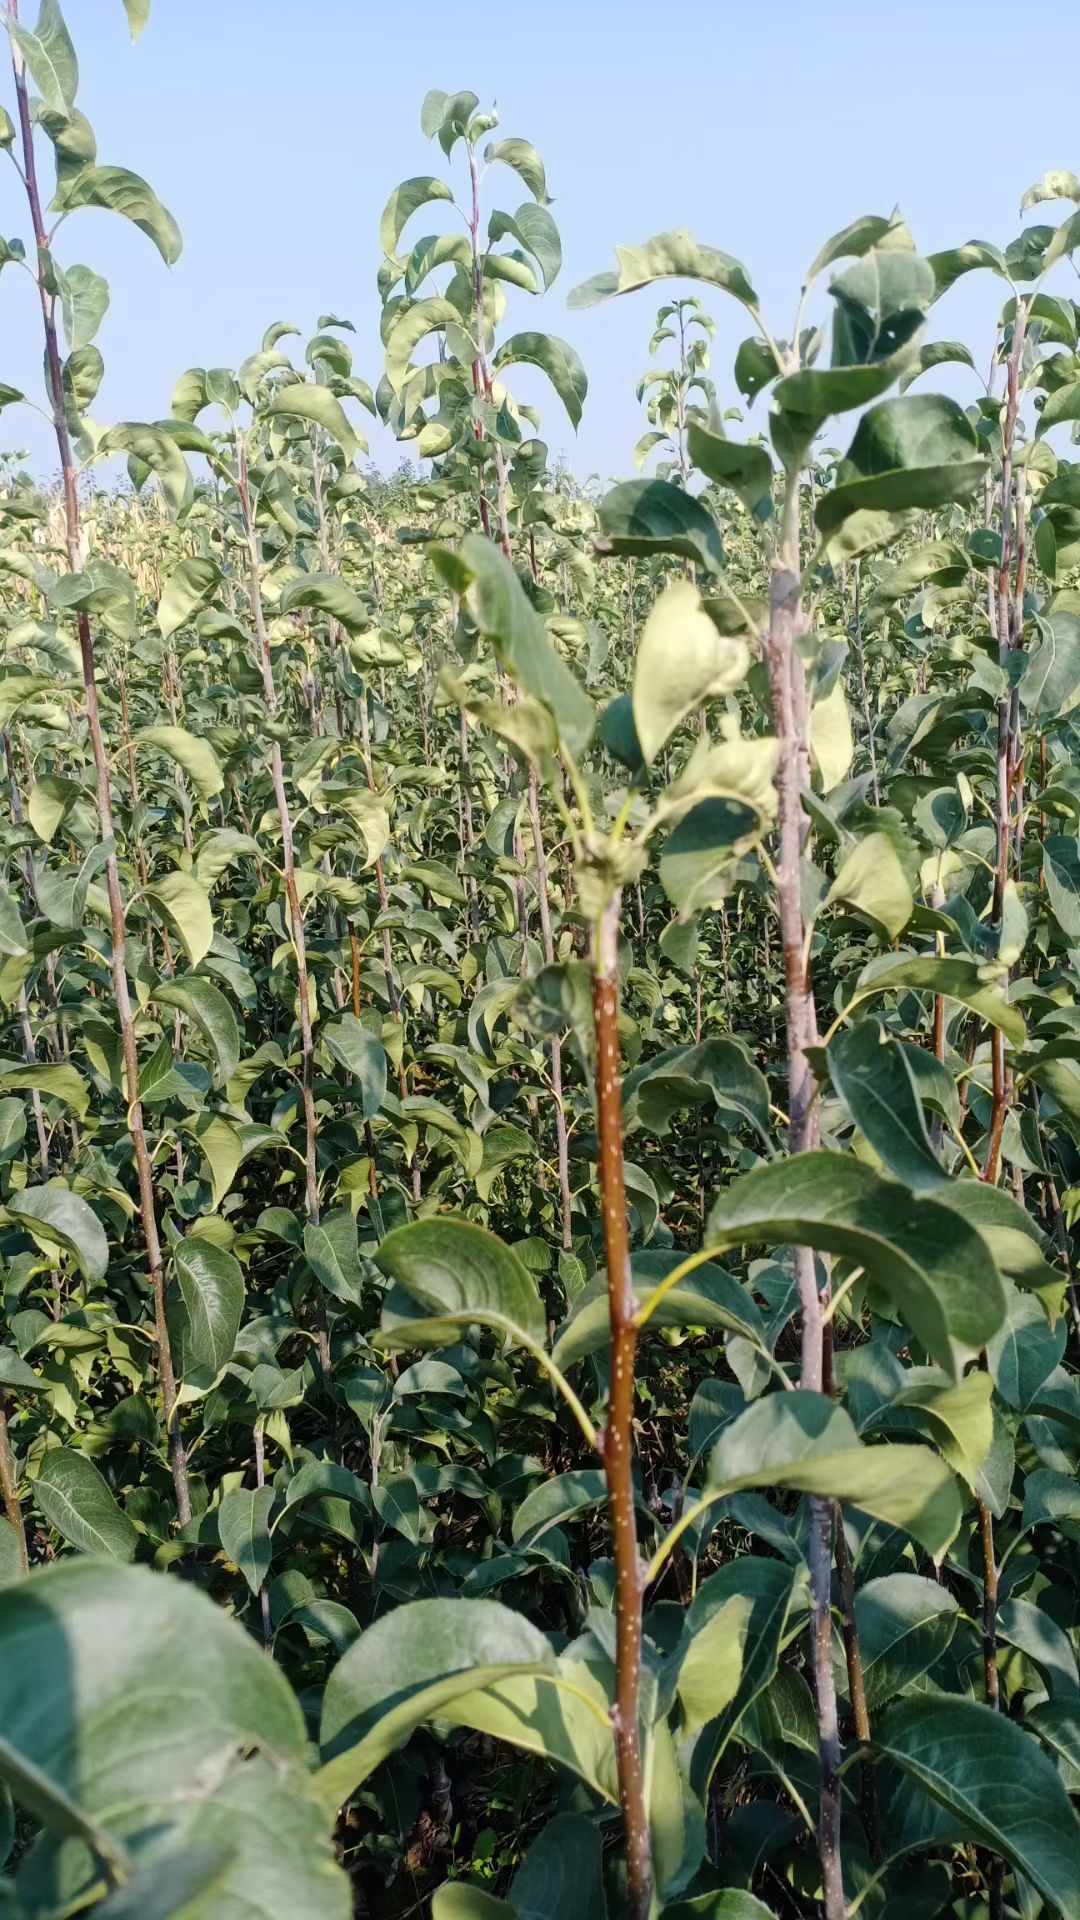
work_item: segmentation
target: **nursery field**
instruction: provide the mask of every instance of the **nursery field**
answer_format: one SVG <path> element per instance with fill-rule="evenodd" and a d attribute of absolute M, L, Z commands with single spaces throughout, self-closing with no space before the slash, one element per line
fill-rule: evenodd
<path fill-rule="evenodd" d="M 11 76 L 0 109 L 0 302 L 40 319 L 41 388 L 0 388 L 0 781 L 0 1915 L 22 1920 L 900 1920 L 1076 1920 L 1080 1913 L 1080 1300 L 1080 520 L 1080 177 L 1021 178 L 1002 233 L 924 256 L 900 213 L 863 214 L 823 243 L 782 315 L 763 311 L 747 264 L 680 229 L 622 245 L 569 306 L 632 298 L 641 317 L 641 435 L 630 477 L 600 486 L 550 456 L 587 404 L 587 368 L 560 334 L 562 245 L 542 156 L 470 91 L 417 93 L 416 174 L 394 187 L 366 248 L 382 302 L 381 338 L 311 300 L 309 330 L 272 318 L 241 366 L 181 367 L 154 421 L 97 418 L 108 284 L 81 255 L 102 208 L 142 229 L 148 276 L 180 256 L 179 227 L 142 176 L 100 160 L 58 0 L 32 19 L 8 1 Z M 996 280 L 997 328 L 969 343 L 941 338 L 936 302 L 967 273 Z M 55 430 L 55 464 L 42 473 L 17 452 L 31 407 Z M 397 436 L 404 462 L 389 478 L 366 459 L 365 418 Z M 715 315 L 736 302 L 745 335 L 732 364 L 714 353 Z M 519 368 L 546 376 L 544 413 L 514 397 Z M 123 0 L 136 40 L 151 0 Z"/>

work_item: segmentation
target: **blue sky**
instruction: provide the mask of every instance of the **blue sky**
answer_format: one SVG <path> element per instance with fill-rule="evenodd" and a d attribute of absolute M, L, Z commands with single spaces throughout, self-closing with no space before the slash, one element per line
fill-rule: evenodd
<path fill-rule="evenodd" d="M 408 175 L 444 170 L 442 152 L 419 133 L 419 105 L 427 87 L 470 88 L 500 106 L 501 133 L 525 136 L 542 150 L 564 246 L 564 272 L 542 303 L 512 293 L 509 326 L 541 326 L 572 341 L 584 359 L 591 387 L 576 438 L 539 374 L 518 378 L 518 395 L 544 405 L 544 438 L 580 475 L 626 473 L 643 422 L 633 394 L 660 296 L 647 291 L 586 313 L 566 312 L 568 289 L 612 262 L 612 247 L 679 224 L 744 260 L 775 332 L 788 333 L 801 274 L 824 237 L 857 215 L 901 206 L 924 253 L 978 236 L 1005 244 L 1018 229 L 1020 192 L 1048 167 L 1080 167 L 1075 101 L 1080 15 L 1060 9 L 1046 37 L 998 0 L 910 0 L 902 7 L 787 0 L 751 7 L 713 0 L 675 10 L 636 0 L 560 0 L 469 9 L 422 0 L 394 6 L 363 0 L 156 0 L 143 38 L 131 48 L 121 0 L 63 0 L 82 69 L 79 102 L 97 130 L 99 158 L 141 171 L 180 221 L 186 249 L 170 272 L 144 236 L 110 215 L 81 211 L 61 230 L 59 258 L 84 261 L 109 278 L 113 301 L 100 336 L 107 376 L 93 411 L 100 421 L 163 416 L 175 376 L 190 364 L 237 364 L 279 317 L 312 332 L 320 311 L 337 310 L 356 322 L 355 369 L 374 384 L 380 370 L 377 219 L 392 187 Z M 40 393 L 40 342 L 32 287 L 10 268 L 0 280 L 0 379 Z M 985 364 L 1002 287 L 986 275 L 970 275 L 933 311 L 933 336 L 965 338 Z M 736 400 L 728 369 L 747 320 L 718 294 L 707 301 L 720 324 L 712 365 L 724 405 Z M 47 428 L 32 415 L 5 413 L 0 446 L 28 445 L 43 473 L 53 469 Z M 0 228 L 8 237 L 27 231 L 18 179 L 0 167 Z M 525 195 L 511 173 L 500 173 L 499 203 L 512 210 Z M 386 468 L 398 459 L 396 443 L 376 429 L 371 454 Z M 945 382 L 963 399 L 975 391 L 970 374 Z M 0 81 L 0 100 L 13 107 L 12 87 Z M 408 233 L 432 230 L 421 213 Z"/>

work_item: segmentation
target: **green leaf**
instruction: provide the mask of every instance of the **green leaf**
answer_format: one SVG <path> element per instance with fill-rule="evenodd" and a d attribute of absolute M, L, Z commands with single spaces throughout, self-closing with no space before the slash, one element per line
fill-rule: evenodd
<path fill-rule="evenodd" d="M 147 890 L 147 896 L 158 905 L 176 928 L 191 966 L 196 968 L 209 951 L 214 937 L 213 915 L 208 893 L 191 874 L 178 869 L 151 883 Z"/>
<path fill-rule="evenodd" d="M 664 1906 L 662 1920 L 773 1920 L 772 1911 L 752 1894 L 730 1888 L 717 1892 L 711 1892 Z"/>
<path fill-rule="evenodd" d="M 600 533 L 597 543 L 599 550 L 615 554 L 648 556 L 671 552 L 706 568 L 714 576 L 723 572 L 724 552 L 716 522 L 696 498 L 670 482 L 657 479 L 644 479 L 618 484 L 602 498 L 598 510 Z"/>
<path fill-rule="evenodd" d="M 809 268 L 806 278 L 808 284 L 817 278 L 824 268 L 842 258 L 862 256 L 888 237 L 898 225 L 895 215 L 887 216 L 862 216 L 850 223 L 826 241 Z"/>
<path fill-rule="evenodd" d="M 79 72 L 76 54 L 57 0 L 40 0 L 38 20 L 34 31 L 14 19 L 8 19 L 6 24 L 45 106 L 67 117 L 72 111 L 78 87 Z"/>
<path fill-rule="evenodd" d="M 773 1487 L 839 1499 L 912 1534 L 931 1554 L 938 1555 L 952 1542 L 961 1520 L 961 1505 L 955 1480 L 943 1461 L 928 1447 L 863 1446 L 848 1415 L 825 1395 L 796 1390 L 773 1393 L 754 1403 L 725 1430 L 710 1456 L 704 1497 L 708 1502 L 745 1489 Z"/>
<path fill-rule="evenodd" d="M 1080 1700 L 1080 1676 L 1074 1651 L 1066 1633 L 1043 1608 L 1026 1600 L 1011 1597 L 1000 1606 L 997 1631 L 1004 1642 L 1018 1649 L 1039 1668 L 1053 1698 Z"/>
<path fill-rule="evenodd" d="M 9 1093 L 35 1089 L 50 1099 L 56 1099 L 81 1119 L 86 1117 L 89 1104 L 89 1089 L 81 1074 L 71 1065 L 36 1062 L 25 1066 L 0 1066 L 0 1092 Z"/>
<path fill-rule="evenodd" d="M 1066 712 L 1076 705 L 1080 687 L 1080 615 L 1060 611 L 1048 613 L 1039 623 L 1039 639 L 1029 652 L 1028 663 L 1020 684 L 1020 698 L 1029 715 L 1036 720 L 1045 720 Z"/>
<path fill-rule="evenodd" d="M 17 1221 L 46 1253 L 52 1255 L 57 1248 L 70 1256 L 89 1281 L 104 1279 L 109 1259 L 108 1242 L 100 1221 L 86 1201 L 61 1182 L 57 1181 L 10 1194 L 5 1203 L 7 1213 Z"/>
<path fill-rule="evenodd" d="M 245 1296 L 243 1273 L 238 1261 L 230 1253 L 206 1239 L 190 1235 L 177 1242 L 172 1255 L 188 1319 L 184 1342 L 188 1359 L 217 1376 L 232 1357 L 239 1331 Z"/>
<path fill-rule="evenodd" d="M 34 1483 L 34 1495 L 48 1523 L 80 1551 L 126 1563 L 133 1558 L 140 1538 L 131 1520 L 123 1513 L 102 1474 L 85 1455 L 64 1447 L 51 1449 L 45 1454 Z"/>
<path fill-rule="evenodd" d="M 729 890 L 735 861 L 760 839 L 766 825 L 757 807 L 733 798 L 719 796 L 703 800 L 689 809 L 666 839 L 658 867 L 663 888 L 684 919 L 699 910 L 717 905 Z"/>
<path fill-rule="evenodd" d="M 527 331 L 512 335 L 500 347 L 492 363 L 492 372 L 500 374 L 513 364 L 531 364 L 537 366 L 546 374 L 563 404 L 571 423 L 576 429 L 580 422 L 588 381 L 583 363 L 573 347 L 555 336 L 539 332 Z"/>
<path fill-rule="evenodd" d="M 479 630 L 489 638 L 502 664 L 524 690 L 552 711 L 562 738 L 575 757 L 583 751 L 593 732 L 596 717 L 593 703 L 553 646 L 541 620 L 529 602 L 511 565 L 493 543 L 478 535 L 466 535 L 457 553 L 447 558 L 458 568 L 469 611 Z"/>
<path fill-rule="evenodd" d="M 60 309 L 68 349 L 71 353 L 90 345 L 110 306 L 110 285 L 89 267 L 66 267 L 62 270 L 53 263 L 60 296 Z"/>
<path fill-rule="evenodd" d="M 971 271 L 986 268 L 1007 281 L 1010 277 L 1005 257 L 995 245 L 980 241 L 972 241 L 955 248 L 942 251 L 928 256 L 928 263 L 934 272 L 935 284 L 935 299 L 939 298 L 953 285 L 957 278 Z"/>
<path fill-rule="evenodd" d="M 912 383 L 924 373 L 944 364 L 962 364 L 976 371 L 975 364 L 970 351 L 963 343 L 955 341 L 939 341 L 926 344 L 918 349 L 911 370 L 901 376 L 898 389 L 902 395 Z"/>
<path fill-rule="evenodd" d="M 298 418 L 310 421 L 323 428 L 341 448 L 348 462 L 352 462 L 358 451 L 366 451 L 365 439 L 354 430 L 339 401 L 327 387 L 317 383 L 297 382 L 275 389 L 266 404 L 266 413 L 273 418 Z"/>
<path fill-rule="evenodd" d="M 151 0 L 124 0 L 125 10 L 127 14 L 132 42 L 136 42 L 149 20 Z"/>
<path fill-rule="evenodd" d="M 859 974 L 854 995 L 848 1003 L 849 1013 L 861 1000 L 880 993 L 912 990 L 938 994 L 966 1005 L 987 1023 L 1000 1029 L 1014 1046 L 1021 1046 L 1027 1036 L 1022 1011 L 1010 1005 L 997 990 L 984 984 L 975 961 L 924 955 L 889 954 L 872 961 Z"/>
<path fill-rule="evenodd" d="M 1080 180 L 1073 172 L 1065 170 L 1050 170 L 1045 173 L 1040 180 L 1027 189 L 1021 200 L 1020 207 L 1021 213 L 1028 211 L 1032 206 L 1048 201 L 1067 199 L 1080 203 Z"/>
<path fill-rule="evenodd" d="M 120 639 L 128 639 L 135 627 L 135 597 L 132 580 L 126 572 L 107 561 L 92 558 L 84 572 L 60 574 L 47 592 L 53 609 L 84 611 L 99 617 L 110 632 Z"/>
<path fill-rule="evenodd" d="M 523 1616 L 493 1601 L 427 1598 L 395 1609 L 363 1633 L 330 1672 L 324 1695 L 320 1741 L 323 1764 L 316 1783 L 327 1805 L 336 1807 L 427 1718 L 441 1716 L 456 1698 L 488 1687 L 515 1674 L 550 1675 L 555 1668 L 555 1655 L 546 1637 Z"/>
<path fill-rule="evenodd" d="M 896 1703 L 875 1730 L 874 1748 L 901 1770 L 948 1815 L 950 1829 L 1007 1859 L 1060 1913 L 1069 1914 L 1080 1904 L 1080 1826 L 1054 1765 L 1028 1733 L 1006 1715 L 964 1697 L 931 1695 Z"/>
<path fill-rule="evenodd" d="M 1080 1523 L 1080 1487 L 1074 1478 L 1046 1469 L 1039 1469 L 1028 1474 L 1024 1486 L 1022 1529 L 1025 1533 L 1037 1525 L 1048 1524 L 1059 1525 L 1062 1520 Z"/>
<path fill-rule="evenodd" d="M 280 608 L 283 613 L 302 607 L 315 609 L 335 619 L 351 633 L 361 633 L 372 625 L 372 613 L 369 603 L 339 578 L 328 573 L 298 574 L 281 592 Z"/>
<path fill-rule="evenodd" d="M 576 1920 L 608 1920 L 608 1908 L 604 1893 L 601 1834 L 595 1822 L 582 1814 L 562 1813 L 547 1822 L 530 1846 L 509 1887 L 514 1909 L 520 1920 L 549 1920 L 550 1916 L 573 1912 Z"/>
<path fill-rule="evenodd" d="M 194 974 L 186 974 L 168 981 L 159 981 L 152 991 L 156 1004 L 178 1008 L 197 1023 L 214 1054 L 218 1082 L 226 1086 L 235 1072 L 240 1058 L 240 1036 L 235 1015 L 225 995 L 208 980 Z"/>
<path fill-rule="evenodd" d="M 89 345 L 77 349 L 64 361 L 62 369 L 62 387 L 66 409 L 70 418 L 77 419 L 87 412 L 96 397 L 104 372 L 103 358 L 97 346 Z"/>
<path fill-rule="evenodd" d="M 108 430 L 98 443 L 97 454 L 102 457 L 117 453 L 127 453 L 155 474 L 160 482 L 163 495 L 174 516 L 185 515 L 193 500 L 193 483 L 191 474 L 183 455 L 171 436 L 160 429 L 143 423 L 124 422 Z"/>
<path fill-rule="evenodd" d="M 467 332 L 462 313 L 445 297 L 433 297 L 409 304 L 392 326 L 386 340 L 385 375 L 395 393 L 399 393 L 408 376 L 413 352 L 420 341 L 432 332 L 452 328 Z"/>
<path fill-rule="evenodd" d="M 960 404 L 942 395 L 896 397 L 869 408 L 861 419 L 845 459 L 837 465 L 835 486 L 820 498 L 814 516 L 832 560 L 849 558 L 889 539 L 905 521 L 897 516 L 966 499 L 982 479 L 987 464 L 979 455 L 976 433 Z"/>
<path fill-rule="evenodd" d="M 273 1489 L 266 1486 L 252 1490 L 235 1488 L 226 1493 L 220 1504 L 217 1517 L 218 1535 L 223 1550 L 239 1569 L 253 1594 L 263 1585 L 271 1563 L 273 1545 L 269 1529 L 269 1516 L 274 1500 Z"/>
<path fill-rule="evenodd" d="M 382 1480 L 372 1488 L 372 1502 L 382 1524 L 396 1532 L 415 1546 L 420 1542 L 420 1505 L 416 1485 L 410 1474 L 403 1472 Z"/>
<path fill-rule="evenodd" d="M 452 1322 L 494 1325 L 515 1344 L 543 1345 L 546 1331 L 545 1311 L 535 1278 L 508 1247 L 482 1226 L 449 1216 L 420 1220 L 393 1230 L 382 1242 L 375 1257 L 377 1266 L 394 1285 L 384 1310 L 379 1343 L 417 1345 L 415 1335 L 425 1320 L 432 1322 L 433 1335 Z M 456 1337 L 452 1331 L 445 1340 L 440 1332 L 437 1344 L 447 1344 Z"/>
<path fill-rule="evenodd" d="M 453 201 L 452 189 L 440 179 L 430 176 L 417 176 L 404 181 L 393 191 L 381 216 L 379 231 L 380 243 L 385 254 L 395 256 L 401 234 L 410 217 L 422 206 L 435 201 Z"/>
<path fill-rule="evenodd" d="M 837 1035 L 828 1047 L 829 1072 L 853 1119 L 891 1174 L 918 1192 L 941 1186 L 948 1178 L 931 1146 L 915 1079 L 904 1050 L 872 1015 Z"/>
<path fill-rule="evenodd" d="M 226 1870 L 232 1857 L 228 1849 L 201 1848 L 178 1853 L 167 1853 L 160 1859 L 136 1868 L 95 1910 L 99 1920 L 178 1920 L 192 1920 L 213 1910 L 206 1901 L 219 1899 Z"/>
<path fill-rule="evenodd" d="M 981 1234 L 1001 1272 L 1019 1286 L 1037 1291 L 1044 1286 L 1051 1274 L 1042 1255 L 1042 1237 L 1038 1228 L 1022 1206 L 1006 1191 L 972 1179 L 965 1178 L 952 1181 L 934 1194 L 935 1201 L 961 1214 Z"/>
<path fill-rule="evenodd" d="M 518 1909 L 514 1905 L 462 1880 L 456 1880 L 445 1883 L 435 1891 L 431 1905 L 432 1920 L 519 1920 Z"/>
<path fill-rule="evenodd" d="M 244 1139 L 238 1128 L 221 1116 L 203 1111 L 196 1119 L 192 1129 L 205 1162 L 207 1176 L 211 1182 L 213 1206 L 218 1209 L 230 1190 L 244 1157 Z"/>
<path fill-rule="evenodd" d="M 1080 381 L 1074 381 L 1060 387 L 1048 396 L 1038 418 L 1036 437 L 1040 437 L 1054 426 L 1075 421 L 1080 415 Z"/>
<path fill-rule="evenodd" d="M 727 1745 L 745 1714 L 773 1683 L 792 1614 L 804 1599 L 805 1569 L 747 1554 L 726 1565 L 703 1582 L 686 1613 L 684 1633 L 691 1651 L 703 1631 L 716 1646 L 717 1635 L 711 1624 L 717 1619 L 727 1620 L 739 1632 L 740 1669 L 732 1696 L 696 1739 L 688 1761 L 692 1789 L 705 1799 L 713 1775 Z"/>
<path fill-rule="evenodd" d="M 1072 253 L 1080 243 L 1080 211 L 1070 216 L 1055 231 L 1046 248 L 1042 271 L 1047 271 L 1060 259 Z"/>
<path fill-rule="evenodd" d="M 0 954 L 9 957 L 19 957 L 27 955 L 30 951 L 26 933 L 17 905 L 5 886 L 0 885 Z"/>
<path fill-rule="evenodd" d="M 829 693 L 813 705 L 810 718 L 810 750 L 813 765 L 820 777 L 822 791 L 827 794 L 844 779 L 850 770 L 854 754 L 854 741 L 842 674 L 838 675 Z"/>
<path fill-rule="evenodd" d="M 987 1345 L 987 1362 L 999 1395 L 1007 1405 L 1023 1413 L 1039 1398 L 1040 1391 L 1061 1360 L 1065 1343 L 1065 1322 L 1060 1317 L 1052 1328 L 1048 1323 L 1045 1311 L 1034 1295 L 1009 1289 L 1006 1320 Z"/>
<path fill-rule="evenodd" d="M 912 349 L 906 348 L 887 357 L 853 365 L 841 365 L 823 369 L 807 368 L 784 376 L 775 386 L 773 396 L 777 411 L 772 418 L 772 435 L 787 464 L 800 464 L 820 427 L 834 415 L 865 406 L 880 397 L 912 364 Z M 760 377 L 763 370 L 756 354 L 746 370 L 750 377 Z"/>
<path fill-rule="evenodd" d="M 909 247 L 871 247 L 830 283 L 830 292 L 837 303 L 833 326 L 833 366 L 848 366 L 893 359 L 898 352 L 907 352 L 933 298 L 935 283 L 932 267 Z"/>
<path fill-rule="evenodd" d="M 4 1346 L 0 1346 L 0 1391 L 25 1392 L 40 1392 L 46 1384 L 16 1352 Z"/>
<path fill-rule="evenodd" d="M 712 481 L 735 492 L 749 511 L 763 519 L 771 515 L 773 466 L 766 448 L 760 445 L 748 445 L 730 440 L 713 426 L 691 419 L 687 437 L 690 456 L 695 466 Z"/>
<path fill-rule="evenodd" d="M 756 312 L 758 299 L 741 263 L 732 256 L 699 243 L 683 228 L 653 237 L 638 247 L 616 247 L 617 270 L 593 277 L 574 289 L 568 297 L 568 307 L 578 309 L 588 307 L 612 296 L 625 293 L 669 277 L 690 278 L 721 288 L 751 310 Z"/>
<path fill-rule="evenodd" d="M 855 1616 L 868 1708 L 875 1709 L 912 1686 L 913 1682 L 935 1665 L 950 1643 L 960 1612 L 954 1596 L 934 1581 L 911 1573 L 897 1573 L 869 1580 L 855 1592 Z"/>
<path fill-rule="evenodd" d="M 904 868 L 888 834 L 873 832 L 858 840 L 839 868 L 826 896 L 825 904 L 843 903 L 865 915 L 881 927 L 890 941 L 898 937 L 911 917 L 913 896 Z"/>
<path fill-rule="evenodd" d="M 221 569 L 214 561 L 197 557 L 181 561 L 168 576 L 158 606 L 158 626 L 163 638 L 167 639 L 192 620 L 197 613 L 208 604 L 222 578 Z"/>
<path fill-rule="evenodd" d="M 257 1910 L 267 1920 L 348 1920 L 348 1884 L 334 1862 L 328 1820 L 310 1797 L 304 1724 L 296 1698 L 285 1677 L 235 1621 L 188 1582 L 100 1561 L 68 1560 L 0 1593 L 0 1634 L 6 1653 L 0 1671 L 0 1773 L 11 1781 L 18 1801 L 50 1827 L 45 1850 L 65 1831 L 105 1833 L 108 1858 L 116 1861 L 124 1845 L 156 1862 L 171 1851 L 186 1859 L 207 1849 L 226 1854 L 228 1865 L 212 1896 L 213 1920 L 242 1920 Z M 72 1739 L 73 1703 L 77 1703 L 79 1736 Z M 146 1739 L 154 1741 L 154 1764 L 148 1767 Z M 156 1734 L 168 1725 L 167 1754 Z"/>
<path fill-rule="evenodd" d="M 321 1029 L 322 1039 L 334 1059 L 359 1081 L 361 1093 L 361 1109 L 364 1119 L 371 1120 L 378 1112 L 385 1096 L 387 1067 L 385 1050 L 380 1039 L 350 1013 L 343 1013 L 336 1022 L 329 1023 Z"/>
<path fill-rule="evenodd" d="M 21 1578 L 23 1573 L 21 1544 L 15 1528 L 7 1518 L 0 1518 L 0 1587 Z M 14 1826 L 13 1813 L 9 1796 L 5 1787 L 0 1793 L 0 1856 L 9 1853 Z M 0 1768 L 2 1768 L 3 1742 L 0 1736 Z"/>
<path fill-rule="evenodd" d="M 88 166 L 80 170 L 65 191 L 65 212 L 84 207 L 94 207 L 112 211 L 131 221 L 152 240 L 167 265 L 173 266 L 179 258 L 184 243 L 176 221 L 142 177 L 124 168 L 113 166 Z"/>
<path fill-rule="evenodd" d="M 514 1514 L 511 1537 L 515 1544 L 530 1548 L 554 1527 L 560 1527 L 569 1519 L 595 1509 L 606 1500 L 606 1479 L 602 1469 L 586 1468 L 555 1475 L 539 1484 L 522 1502 Z"/>
<path fill-rule="evenodd" d="M 628 1133 L 638 1123 L 661 1136 L 668 1134 L 672 1115 L 686 1108 L 712 1100 L 720 1112 L 735 1121 L 749 1122 L 769 1150 L 772 1146 L 769 1085 L 742 1043 L 718 1035 L 695 1046 L 669 1049 L 636 1067 L 623 1080 L 623 1121 Z"/>
<path fill-rule="evenodd" d="M 540 268 L 546 291 L 552 285 L 562 266 L 562 250 L 560 238 L 554 219 L 544 206 L 527 201 L 512 216 L 496 210 L 490 215 L 489 236 L 493 242 L 510 234 L 533 256 Z"/>
<path fill-rule="evenodd" d="M 335 1297 L 347 1304 L 359 1305 L 362 1279 L 359 1258 L 356 1219 L 347 1208 L 337 1208 L 324 1214 L 318 1224 L 311 1222 L 305 1225 L 303 1239 L 305 1257 L 322 1286 Z"/>
<path fill-rule="evenodd" d="M 224 776 L 213 749 L 208 742 L 177 726 L 158 725 L 140 730 L 135 737 L 136 746 L 150 748 L 164 753 L 184 770 L 205 802 L 224 786 Z"/>
<path fill-rule="evenodd" d="M 760 1311 L 748 1290 L 716 1263 L 702 1264 L 675 1285 L 667 1287 L 649 1314 L 656 1326 L 695 1327 L 720 1330 L 743 1337 L 759 1346 L 764 1343 L 765 1329 Z M 606 1280 L 599 1275 L 576 1296 L 569 1316 L 557 1333 L 553 1351 L 554 1363 L 564 1370 L 609 1344 L 611 1335 Z M 635 1253 L 632 1264 L 632 1289 L 639 1308 L 644 1307 L 681 1261 L 680 1255 L 659 1250 Z"/>
<path fill-rule="evenodd" d="M 900 1184 L 883 1178 L 850 1156 L 819 1150 L 795 1155 L 739 1177 L 719 1196 L 706 1223 L 705 1244 L 711 1254 L 753 1243 L 804 1245 L 843 1256 L 858 1264 L 891 1296 L 903 1319 L 938 1364 L 954 1379 L 961 1359 L 979 1352 L 1004 1324 L 1006 1312 L 1005 1286 L 978 1231 L 937 1199 L 913 1196 Z"/>
<path fill-rule="evenodd" d="M 1042 845 L 1042 869 L 1051 909 L 1063 932 L 1071 941 L 1080 938 L 1080 852 L 1075 838 L 1059 834 L 1048 834 Z"/>
<path fill-rule="evenodd" d="M 512 168 L 524 182 L 540 206 L 546 206 L 549 200 L 543 163 L 537 149 L 527 141 L 517 138 L 506 138 L 485 148 L 485 159 L 488 164 L 500 162 Z"/>
<path fill-rule="evenodd" d="M 862 1430 L 895 1433 L 916 1432 L 932 1439 L 953 1469 L 977 1491 L 983 1492 L 981 1473 L 994 1447 L 995 1420 L 992 1399 L 993 1384 L 988 1375 L 976 1369 L 952 1386 L 936 1368 L 901 1370 L 897 1365 L 892 1398 L 867 1419 L 860 1421 Z"/>
<path fill-rule="evenodd" d="M 751 660 L 745 641 L 721 635 L 706 611 L 697 588 L 687 581 L 676 581 L 667 586 L 653 606 L 641 636 L 634 665 L 632 698 L 634 725 L 645 765 L 652 763 L 677 729 L 701 707 L 705 700 L 730 694 L 744 679 Z"/>

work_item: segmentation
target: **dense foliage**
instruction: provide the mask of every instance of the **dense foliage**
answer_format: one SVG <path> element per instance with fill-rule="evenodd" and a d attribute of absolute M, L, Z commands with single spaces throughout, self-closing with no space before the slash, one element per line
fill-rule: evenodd
<path fill-rule="evenodd" d="M 900 216 L 861 217 L 822 247 L 781 338 L 740 262 L 678 231 L 626 248 L 572 305 L 687 280 L 656 316 L 637 477 L 597 497 L 553 468 L 511 370 L 539 367 L 573 426 L 588 390 L 577 352 L 528 317 L 562 264 L 542 158 L 467 92 L 427 94 L 421 124 L 444 169 L 398 185 L 380 223 L 382 342 L 325 313 L 310 338 L 277 321 L 241 367 L 184 370 L 159 421 L 96 423 L 106 282 L 72 253 L 81 207 L 111 208 L 175 260 L 177 225 L 140 176 L 99 162 L 58 0 L 30 26 L 9 10 L 15 92 L 0 127 L 19 238 L 0 239 L 4 299 L 38 301 L 60 488 L 0 466 L 0 710 L 8 810 L 0 904 L 0 1903 L 12 1920 L 390 1916 L 462 1920 L 778 1920 L 1080 1915 L 1080 1386 L 1072 1224 L 1080 1196 L 1080 479 L 1061 426 L 1080 436 L 1080 307 L 1062 291 L 1080 216 L 922 258 Z M 969 271 L 998 276 L 1004 303 L 993 342 L 930 341 L 936 300 Z M 379 416 L 425 465 L 386 482 L 362 470 L 357 408 Z M 708 365 L 721 297 L 747 315 L 733 374 Z M 1077 176 L 1050 173 L 1022 206 L 1080 201 Z M 949 361 L 971 404 L 929 392 L 926 376 Z M 121 456 L 131 484 L 92 486 L 95 464 Z M 124 0 L 136 35 L 150 0 Z"/>

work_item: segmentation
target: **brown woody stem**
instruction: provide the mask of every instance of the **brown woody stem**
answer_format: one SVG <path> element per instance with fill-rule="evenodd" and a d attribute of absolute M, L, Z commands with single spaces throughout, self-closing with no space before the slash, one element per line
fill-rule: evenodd
<path fill-rule="evenodd" d="M 614 893 L 597 926 L 592 980 L 599 1171 L 611 1332 L 611 1379 L 608 1412 L 602 1448 L 612 1534 L 616 1584 L 616 1699 L 612 1714 L 628 1868 L 627 1920 L 647 1920 L 651 1901 L 652 1867 L 640 1737 L 639 1690 L 642 1643 L 642 1571 L 638 1555 L 632 1470 L 634 1373 L 637 1339 L 624 1174 L 617 971 L 616 966 L 620 895 Z"/>

